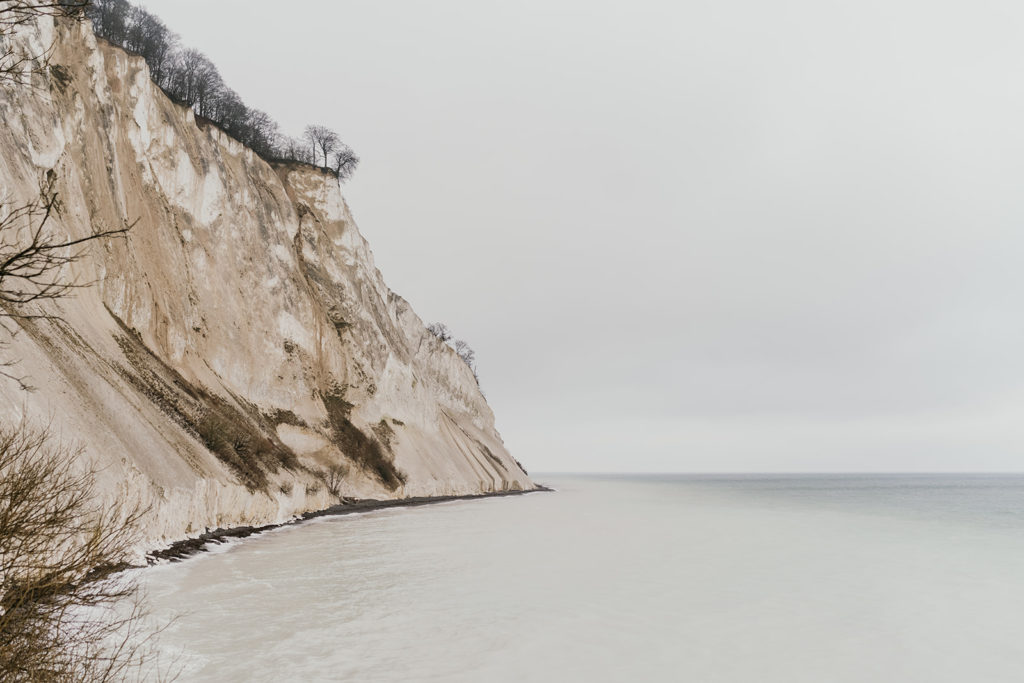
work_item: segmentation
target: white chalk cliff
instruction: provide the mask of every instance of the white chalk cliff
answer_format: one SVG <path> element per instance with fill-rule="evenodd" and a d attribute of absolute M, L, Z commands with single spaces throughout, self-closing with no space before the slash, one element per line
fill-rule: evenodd
<path fill-rule="evenodd" d="M 54 48 L 48 73 L 34 76 L 33 86 L 0 89 L 0 194 L 11 205 L 37 198 L 42 180 L 52 177 L 63 209 L 47 228 L 72 238 L 137 220 L 127 238 L 93 243 L 66 276 L 92 285 L 45 309 L 63 320 L 20 322 L 20 332 L 0 351 L 36 389 L 27 393 L 14 382 L 0 379 L 0 419 L 46 421 L 64 442 L 81 445 L 83 456 L 98 464 L 104 496 L 139 501 L 150 508 L 143 545 L 154 547 L 217 527 L 271 523 L 338 503 L 340 496 L 387 498 L 533 489 L 532 481 L 504 447 L 473 373 L 449 347 L 432 336 L 407 303 L 387 288 L 331 174 L 298 164 L 271 165 L 213 126 L 200 126 L 190 110 L 172 102 L 151 81 L 144 61 L 96 39 L 87 24 L 56 24 L 48 18 L 25 30 L 19 39 Z"/>

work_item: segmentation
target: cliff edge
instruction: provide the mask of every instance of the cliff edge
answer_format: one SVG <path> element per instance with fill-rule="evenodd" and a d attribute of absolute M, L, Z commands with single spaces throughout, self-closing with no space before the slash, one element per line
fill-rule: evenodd
<path fill-rule="evenodd" d="M 270 164 L 215 127 L 198 123 L 191 110 L 170 101 L 150 79 L 144 61 L 94 38 L 89 26 L 45 18 L 25 30 L 19 39 L 54 48 L 47 73 L 35 76 L 32 86 L 0 91 L 0 194 L 12 205 L 38 197 L 41 182 L 52 182 L 62 209 L 46 228 L 73 238 L 136 221 L 127 238 L 94 243 L 66 276 L 91 285 L 41 310 L 60 319 L 20 321 L 18 333 L 1 352 L 36 389 L 27 393 L 12 381 L 0 380 L 0 417 L 48 421 L 61 440 L 83 446 L 83 456 L 99 464 L 103 495 L 137 501 L 150 508 L 144 544 L 151 548 L 217 527 L 269 524 L 336 504 L 343 497 L 403 498 L 532 489 L 533 483 L 504 447 L 473 373 L 452 350 L 429 333 L 407 302 L 387 288 L 331 174 L 300 164 Z"/>

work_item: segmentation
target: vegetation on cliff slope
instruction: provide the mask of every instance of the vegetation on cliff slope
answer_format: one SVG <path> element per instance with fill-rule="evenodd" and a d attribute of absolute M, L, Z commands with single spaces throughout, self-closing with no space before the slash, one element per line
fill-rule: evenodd
<path fill-rule="evenodd" d="M 468 343 L 460 339 L 454 339 L 453 335 L 449 328 L 443 323 L 439 322 L 435 322 L 427 326 L 427 330 L 439 341 L 449 345 L 469 368 L 479 383 L 479 378 L 477 373 L 475 352 Z"/>

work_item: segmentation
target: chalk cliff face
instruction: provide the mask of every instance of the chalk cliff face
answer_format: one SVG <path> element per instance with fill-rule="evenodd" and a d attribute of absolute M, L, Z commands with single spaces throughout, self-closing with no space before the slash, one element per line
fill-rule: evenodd
<path fill-rule="evenodd" d="M 137 500 L 151 507 L 144 544 L 152 546 L 203 532 L 204 528 L 269 523 L 337 503 L 341 496 L 374 497 L 457 494 L 533 488 L 531 480 L 504 447 L 472 372 L 449 347 L 435 339 L 404 300 L 387 288 L 332 176 L 305 165 L 271 165 L 214 127 L 198 125 L 191 111 L 172 102 L 150 80 L 144 61 L 95 39 L 89 26 L 44 20 L 19 37 L 40 46 L 55 45 L 48 74 L 34 76 L 34 86 L 0 90 L 0 194 L 15 204 L 37 197 L 42 180 L 53 178 L 63 209 L 47 228 L 72 238 L 137 220 L 128 237 L 93 244 L 66 276 L 93 284 L 45 310 L 60 316 L 63 322 L 29 321 L 1 352 L 37 390 L 28 393 L 9 380 L 0 380 L 0 418 L 46 420 L 64 441 L 82 445 L 85 457 L 100 465 L 103 495 Z"/>

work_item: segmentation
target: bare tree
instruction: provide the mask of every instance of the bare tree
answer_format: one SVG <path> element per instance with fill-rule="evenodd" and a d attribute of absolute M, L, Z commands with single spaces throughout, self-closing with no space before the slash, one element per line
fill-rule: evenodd
<path fill-rule="evenodd" d="M 91 0 L 85 14 L 92 22 L 95 33 L 100 37 L 116 45 L 124 46 L 128 35 L 132 5 L 126 0 Z"/>
<path fill-rule="evenodd" d="M 281 140 L 280 145 L 280 157 L 286 159 L 297 161 L 302 163 L 313 164 L 313 155 L 309 146 L 306 141 L 290 137 L 286 137 Z"/>
<path fill-rule="evenodd" d="M 225 86 L 216 101 L 210 116 L 211 120 L 218 122 L 223 129 L 234 137 L 241 140 L 247 128 L 250 111 L 241 98 L 235 91 Z"/>
<path fill-rule="evenodd" d="M 163 89 L 167 87 L 178 38 L 159 18 L 142 8 L 133 6 L 128 13 L 128 24 L 123 45 L 127 50 L 143 57 L 149 67 L 152 80 Z"/>
<path fill-rule="evenodd" d="M 436 322 L 427 326 L 427 330 L 440 341 L 449 344 L 456 353 L 470 369 L 477 378 L 477 372 L 475 364 L 475 352 L 468 343 L 460 339 L 453 340 L 453 336 L 449 328 L 444 324 L 440 322 Z"/>
<path fill-rule="evenodd" d="M 217 68 L 203 53 L 195 49 L 189 49 L 180 54 L 175 61 L 167 92 L 184 104 L 193 108 L 197 114 L 206 118 L 211 118 L 218 97 L 225 86 Z"/>
<path fill-rule="evenodd" d="M 475 374 L 475 351 L 470 347 L 468 343 L 462 340 L 455 340 L 452 345 L 453 348 L 458 355 Z"/>
<path fill-rule="evenodd" d="M 324 475 L 325 486 L 330 494 L 336 498 L 342 498 L 342 491 L 341 487 L 345 478 L 349 475 L 350 467 L 346 464 L 334 464 L 329 467 Z"/>
<path fill-rule="evenodd" d="M 96 469 L 81 468 L 82 453 L 56 444 L 48 431 L 20 423 L 13 426 L 0 423 L 0 681 L 108 681 L 139 677 L 153 660 L 152 635 L 143 631 L 144 615 L 139 601 L 136 580 L 122 572 L 136 537 L 143 510 L 123 503 L 101 504 L 96 494 Z"/>
<path fill-rule="evenodd" d="M 427 330 L 442 342 L 449 342 L 452 338 L 452 334 L 446 325 L 440 322 L 436 322 L 427 326 Z"/>
<path fill-rule="evenodd" d="M 312 163 L 316 164 L 317 147 L 318 149 L 315 127 L 310 125 L 305 128 L 303 132 L 302 139 L 307 145 L 309 150 L 311 151 L 312 159 Z"/>
<path fill-rule="evenodd" d="M 279 145 L 280 134 L 277 123 L 270 115 L 263 111 L 247 107 L 244 131 L 239 140 L 265 158 L 276 156 Z"/>
<path fill-rule="evenodd" d="M 355 171 L 359 163 L 360 159 L 348 145 L 339 142 L 340 148 L 334 152 L 332 166 L 340 181 L 344 181 L 351 177 Z"/>
<path fill-rule="evenodd" d="M 340 142 L 338 135 L 333 131 L 321 125 L 310 125 L 305 128 L 303 137 L 311 146 L 314 152 L 314 164 L 317 164 L 317 149 L 322 154 L 324 168 L 329 165 L 329 155 L 337 146 Z"/>

